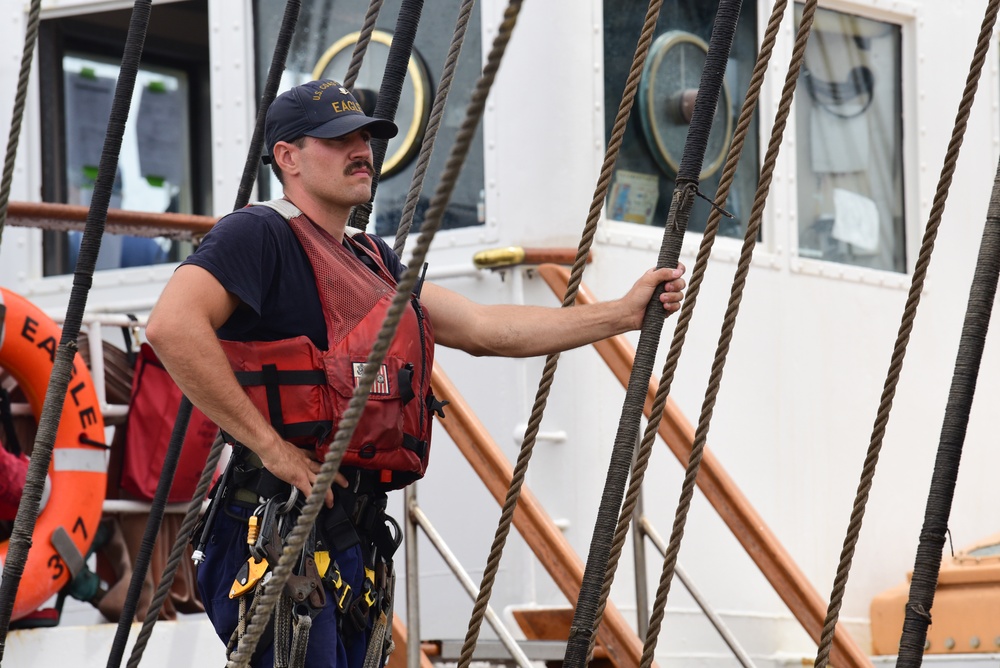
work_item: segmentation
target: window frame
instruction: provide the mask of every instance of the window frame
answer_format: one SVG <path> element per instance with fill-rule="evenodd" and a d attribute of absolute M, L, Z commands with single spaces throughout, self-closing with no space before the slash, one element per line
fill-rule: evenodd
<path fill-rule="evenodd" d="M 606 206 L 602 209 L 601 220 L 595 238 L 597 242 L 615 246 L 658 252 L 663 242 L 664 228 L 657 225 L 649 226 L 609 219 Z M 761 227 L 761 238 L 758 242 L 753 261 L 754 265 L 775 269 L 784 263 L 782 246 L 775 240 L 775 226 L 770 222 L 774 214 L 767 207 Z M 743 242 L 743 238 L 716 236 L 710 259 L 737 264 Z M 601 107 L 595 113 L 594 161 L 597 166 L 603 163 L 608 139 L 604 132 L 606 110 Z M 690 269 L 704 236 L 701 232 L 689 231 L 684 234 L 681 256 Z M 773 109 L 780 94 L 780 88 L 776 91 L 765 81 L 758 104 L 758 109 Z M 770 131 L 770 121 L 761 114 L 758 129 L 759 163 L 763 160 Z M 758 3 L 756 32 L 758 40 L 763 36 L 770 13 L 762 3 Z M 594 30 L 594 57 L 603 63 L 604 43 L 603 30 Z M 604 71 L 602 66 L 595 74 L 595 94 L 604 97 Z M 603 26 L 603 0 L 592 0 L 593 11 L 598 18 L 597 25 Z M 729 90 L 735 106 L 740 107 L 745 91 Z M 632 116 L 639 114 L 637 97 L 633 105 Z M 738 117 L 738 112 L 733 119 L 734 128 Z M 781 59 L 772 57 L 772 63 Z M 741 164 L 746 159 L 745 154 L 741 159 Z"/>
<path fill-rule="evenodd" d="M 928 207 L 922 207 L 919 196 L 919 146 L 920 108 L 917 102 L 917 64 L 916 37 L 920 14 L 918 7 L 907 0 L 896 0 L 891 11 L 847 0 L 829 0 L 822 3 L 822 8 L 855 15 L 862 18 L 894 24 L 900 28 L 900 79 L 902 120 L 903 214 L 905 236 L 904 247 L 906 256 L 904 272 L 862 267 L 799 255 L 799 223 L 797 190 L 798 164 L 796 153 L 788 150 L 786 175 L 788 210 L 787 236 L 789 252 L 788 265 L 792 273 L 854 282 L 904 290 L 908 288 L 919 250 Z M 786 130 L 786 136 L 798 136 L 794 103 Z M 784 19 L 794 25 L 795 3 L 790 3 Z M 790 59 L 794 29 L 785 50 Z M 796 97 L 802 92 L 797 88 Z"/>
<path fill-rule="evenodd" d="M 37 120 L 39 167 L 39 190 L 43 202 L 65 202 L 68 195 L 66 179 L 65 130 L 63 115 L 63 59 L 66 55 L 82 53 L 119 62 L 128 29 L 101 24 L 106 30 L 86 30 L 88 15 L 127 10 L 128 7 L 80 4 L 76 6 L 42 14 L 38 38 Z M 208 97 L 210 75 L 208 2 L 204 6 L 206 25 L 205 43 L 201 45 L 183 44 L 155 34 L 147 34 L 142 57 L 143 65 L 161 66 L 184 71 L 188 80 L 189 147 L 192 213 L 208 213 L 211 209 L 212 183 L 212 134 Z M 66 235 L 62 232 L 40 230 L 37 234 L 37 258 L 32 264 L 32 288 L 44 291 L 68 289 L 73 275 L 67 261 Z M 176 261 L 161 264 L 103 270 L 95 273 L 95 286 L 146 283 L 150 280 L 166 280 L 177 265 Z M 71 273 L 53 273 L 60 263 Z M 56 244 L 55 253 L 65 256 L 60 260 L 47 250 Z"/>

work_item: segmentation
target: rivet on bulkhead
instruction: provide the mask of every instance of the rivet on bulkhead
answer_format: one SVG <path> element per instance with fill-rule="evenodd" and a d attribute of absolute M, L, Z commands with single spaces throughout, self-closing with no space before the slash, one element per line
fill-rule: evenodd
<path fill-rule="evenodd" d="M 976 649 L 980 647 L 981 642 L 978 636 L 974 636 L 970 638 L 969 644 L 971 648 Z"/>
<path fill-rule="evenodd" d="M 955 643 L 954 639 L 949 637 L 945 639 L 945 648 L 949 650 L 954 649 L 955 645 Z"/>
<path fill-rule="evenodd" d="M 925 652 L 930 650 L 931 648 L 931 641 L 928 639 L 925 640 L 924 650 Z M 998 640 L 1000 640 L 1000 637 L 998 637 Z"/>

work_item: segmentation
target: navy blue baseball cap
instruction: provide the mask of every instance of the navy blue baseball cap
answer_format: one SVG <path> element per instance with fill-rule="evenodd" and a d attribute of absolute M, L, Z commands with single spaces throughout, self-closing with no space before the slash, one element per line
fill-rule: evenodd
<path fill-rule="evenodd" d="M 352 93 L 336 80 L 313 81 L 294 87 L 277 96 L 268 109 L 265 122 L 265 149 L 267 154 L 262 157 L 262 162 L 269 163 L 274 145 L 280 141 L 289 141 L 305 136 L 320 138 L 334 138 L 343 136 L 364 128 L 375 138 L 388 139 L 397 135 L 399 129 L 391 120 L 368 117 Z"/>

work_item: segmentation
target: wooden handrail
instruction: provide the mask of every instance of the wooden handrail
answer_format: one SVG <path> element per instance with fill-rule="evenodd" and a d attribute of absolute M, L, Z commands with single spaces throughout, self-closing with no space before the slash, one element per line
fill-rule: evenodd
<path fill-rule="evenodd" d="M 439 421 L 500 505 L 504 503 L 512 476 L 512 466 L 503 453 L 439 365 L 435 365 L 432 374 L 432 388 L 435 395 L 450 402 L 446 410 L 447 418 Z M 584 573 L 584 564 L 562 533 L 556 526 L 526 485 L 522 489 L 514 515 L 514 526 L 565 596 L 573 603 L 577 600 Z M 633 668 L 639 665 L 642 652 L 642 643 L 613 603 L 609 602 L 598 632 L 598 643 L 606 650 L 608 659 L 618 668 Z"/>
<path fill-rule="evenodd" d="M 812 639 L 819 643 L 826 615 L 826 604 L 804 574 L 710 450 L 706 446 L 697 480 L 698 486 L 776 592 Z M 695 434 L 694 428 L 669 396 L 657 431 L 683 466 L 687 466 Z M 627 387 L 635 354 L 634 349 L 624 336 L 615 336 L 593 345 L 623 386 Z M 837 625 L 830 660 L 834 666 L 858 668 L 872 666 L 870 660 L 842 625 Z M 568 284 L 569 272 L 564 266 L 542 265 L 536 269 L 557 296 L 563 297 Z M 649 417 L 658 382 L 651 378 L 643 412 Z M 597 301 L 582 283 L 576 300 L 579 305 Z"/>
<path fill-rule="evenodd" d="M 158 213 L 116 209 L 108 209 L 105 230 L 109 233 L 148 237 L 168 237 L 176 239 L 190 239 L 205 234 L 218 220 L 210 216 L 170 213 Z M 62 231 L 84 229 L 89 210 L 86 206 L 65 204 L 11 201 L 8 205 L 7 223 L 14 226 L 29 227 Z"/>

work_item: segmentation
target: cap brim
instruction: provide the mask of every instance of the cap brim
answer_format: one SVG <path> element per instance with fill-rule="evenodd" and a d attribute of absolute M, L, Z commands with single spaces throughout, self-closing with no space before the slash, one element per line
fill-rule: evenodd
<path fill-rule="evenodd" d="M 393 122 L 386 119 L 380 119 L 358 114 L 354 114 L 335 118 L 305 133 L 304 135 L 319 138 L 334 138 L 344 136 L 361 129 L 367 129 L 373 138 L 388 139 L 395 137 L 398 133 L 398 128 Z"/>

